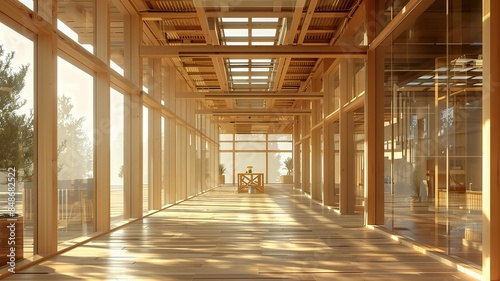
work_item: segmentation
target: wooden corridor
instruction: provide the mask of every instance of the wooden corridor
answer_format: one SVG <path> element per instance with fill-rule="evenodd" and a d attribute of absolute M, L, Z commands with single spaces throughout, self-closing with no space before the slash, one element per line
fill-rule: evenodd
<path fill-rule="evenodd" d="M 380 232 L 362 226 L 362 215 L 341 215 L 313 201 L 299 191 L 283 185 L 266 185 L 266 194 L 245 194 L 236 192 L 236 187 L 221 187 L 156 213 L 142 220 L 130 224 L 81 246 L 10 276 L 6 280 L 194 280 L 248 280 L 350 280 L 421 280 L 432 281 L 455 280 L 477 280 L 395 241 Z"/>

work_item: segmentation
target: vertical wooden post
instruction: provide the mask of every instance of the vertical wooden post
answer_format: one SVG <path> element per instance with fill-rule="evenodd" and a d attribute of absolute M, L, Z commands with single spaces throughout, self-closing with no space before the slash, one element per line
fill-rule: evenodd
<path fill-rule="evenodd" d="M 161 128 L 161 108 L 153 108 L 151 111 L 152 118 L 148 120 L 150 124 L 149 128 L 150 136 L 150 151 L 153 165 L 151 174 L 152 182 L 150 182 L 150 192 L 149 201 L 153 209 L 158 210 L 162 207 L 161 193 L 162 183 L 162 165 Z M 154 100 L 161 104 L 162 96 L 162 59 L 154 59 L 152 66 L 153 71 L 152 76 L 153 85 L 152 86 L 152 93 Z"/>
<path fill-rule="evenodd" d="M 35 225 L 35 243 L 34 248 L 35 254 L 43 256 L 49 255 L 57 252 L 58 242 L 57 234 L 58 226 L 57 212 L 58 208 L 57 181 L 57 67 L 57 37 L 52 32 L 39 34 L 37 42 L 35 63 L 36 67 L 35 75 L 36 79 L 35 100 L 35 115 L 37 119 L 35 130 L 37 145 L 38 149 L 35 148 L 36 156 L 36 169 L 37 187 L 35 192 L 37 200 L 37 215 Z M 53 23 L 57 22 L 56 15 L 57 8 L 53 4 L 51 0 L 43 0 L 38 4 L 48 7 L 42 11 L 42 17 Z"/>
<path fill-rule="evenodd" d="M 366 196 L 365 200 L 366 204 L 365 213 L 366 224 L 377 225 L 384 223 L 384 119 L 384 74 L 384 54 L 380 45 L 374 49 L 369 50 L 366 65 L 367 63 L 367 89 L 365 99 L 365 130 L 366 134 L 365 139 L 365 184 Z M 369 1 L 365 3 L 368 40 L 370 42 L 377 36 L 381 28 L 378 24 L 376 16 L 379 14 L 380 1 Z"/>
<path fill-rule="evenodd" d="M 125 132 L 126 140 L 129 139 L 125 159 L 129 160 L 129 168 L 123 170 L 129 173 L 130 185 L 130 200 L 129 205 L 125 207 L 130 209 L 130 218 L 140 218 L 143 214 L 143 155 L 143 145 L 142 141 L 143 131 L 142 125 L 143 119 L 143 103 L 141 95 L 133 94 L 128 101 L 126 110 L 129 111 L 129 117 L 126 121 Z M 130 75 L 131 82 L 142 89 L 142 63 L 139 56 L 139 47 L 142 40 L 142 22 L 139 14 L 131 14 L 131 52 Z"/>
<path fill-rule="evenodd" d="M 500 35 L 497 29 L 500 24 L 500 2 L 495 0 L 483 0 L 483 115 L 483 191 L 483 234 L 482 238 L 483 258 L 482 264 L 483 274 L 483 280 L 500 280 L 500 240 L 497 238 L 500 237 L 500 185 L 499 181 L 500 157 L 500 150 L 498 144 L 500 140 L 500 113 L 497 108 L 500 103 L 500 66 L 498 62 L 500 61 Z"/>
<path fill-rule="evenodd" d="M 95 132 L 96 138 L 94 138 L 95 157 L 94 161 L 95 165 L 94 169 L 95 185 L 95 210 L 93 210 L 96 219 L 95 223 L 97 231 L 103 232 L 110 229 L 110 73 L 107 71 L 101 73 L 97 73 L 96 80 L 96 87 L 94 107 L 96 112 L 95 117 Z M 96 52 L 96 56 L 109 65 L 110 55 L 110 50 L 109 46 L 110 38 L 110 7 L 109 1 L 95 1 L 96 5 L 96 28 L 95 32 Z"/>

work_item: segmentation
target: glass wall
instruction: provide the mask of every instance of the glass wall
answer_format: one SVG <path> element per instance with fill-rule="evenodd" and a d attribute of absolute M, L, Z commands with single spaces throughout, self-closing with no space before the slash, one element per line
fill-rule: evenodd
<path fill-rule="evenodd" d="M 143 156 L 143 183 L 142 187 L 143 191 L 143 199 L 142 197 L 143 205 L 143 213 L 147 213 L 150 209 L 149 200 L 149 194 L 150 172 L 150 168 L 152 168 L 150 164 L 149 145 L 149 109 L 145 105 L 143 108 L 143 127 L 142 125 L 143 133 L 143 140 L 142 144 L 143 152 L 142 150 Z"/>
<path fill-rule="evenodd" d="M 481 266 L 482 206 L 481 130 L 482 114 L 482 35 L 481 1 L 456 1 L 440 0 L 434 2 L 408 29 L 400 34 L 393 34 L 385 44 L 385 109 L 386 113 L 385 126 L 385 175 L 386 227 L 416 241 L 436 247 L 449 254 L 477 266 Z"/>
<path fill-rule="evenodd" d="M 334 171 L 335 177 L 334 181 L 335 183 L 334 202 L 333 207 L 338 208 L 339 208 L 340 204 L 340 182 L 341 178 L 340 151 L 340 126 L 339 121 L 336 121 L 331 124 L 333 130 L 334 138 L 334 146 L 333 144 L 334 150 L 334 167 L 335 165 Z"/>
<path fill-rule="evenodd" d="M 94 28 L 95 24 L 95 6 L 94 1 L 79 1 L 75 3 L 74 1 L 57 1 L 57 13 L 58 17 L 57 28 L 75 42 L 76 42 L 92 54 L 94 51 L 94 44 L 95 32 Z"/>
<path fill-rule="evenodd" d="M 146 99 L 138 98 L 136 89 L 142 89 L 144 83 L 148 83 L 151 93 L 158 93 L 148 74 L 155 61 L 147 60 L 131 55 L 132 47 L 144 42 L 132 41 L 143 36 L 141 29 L 129 28 L 142 24 L 141 18 L 132 7 L 120 5 L 120 1 L 110 1 L 110 14 L 104 13 L 96 21 L 96 4 L 105 6 L 107 1 L 54 1 L 55 7 L 44 5 L 45 1 L 22 0 L 18 1 L 3 1 L 0 8 L 0 204 L 0 222 L 12 213 L 23 226 L 16 227 L 16 254 L 22 253 L 26 263 L 31 263 L 39 254 L 52 255 L 63 249 L 97 235 L 96 226 L 101 230 L 108 230 L 101 222 L 108 220 L 97 215 L 109 215 L 112 229 L 123 222 L 126 217 L 139 217 L 153 207 L 151 202 L 155 193 L 164 198 L 163 202 L 168 204 L 187 199 L 186 182 L 192 189 L 190 195 L 215 187 L 217 143 L 216 128 L 204 115 L 198 124 L 193 124 L 194 112 L 186 109 L 192 107 L 192 103 L 176 108 L 175 91 L 188 88 L 183 80 L 175 78 L 175 67 L 164 68 L 165 72 L 172 71 L 161 83 L 168 86 L 161 93 L 167 102 L 162 103 L 157 94 Z M 162 166 L 153 168 L 151 161 L 153 129 L 149 124 L 152 115 L 159 116 L 164 112 L 163 104 L 169 107 L 168 120 L 162 119 L 165 129 L 161 132 L 163 152 L 162 160 L 154 163 Z M 152 179 L 163 179 L 161 196 L 157 188 L 152 192 Z M 131 68 L 144 62 L 148 63 L 145 74 Z M 176 124 L 185 124 L 181 140 L 176 137 Z M 109 36 L 95 36 L 99 24 L 104 34 L 109 23 Z M 105 98 L 109 89 L 109 107 L 100 107 L 101 98 Z M 182 177 L 182 192 L 177 193 L 175 180 Z M 34 15 L 19 5 L 23 4 L 40 12 Z M 136 201 L 143 199 L 144 210 L 134 208 Z M 44 24 L 35 24 L 34 17 L 43 16 Z M 95 200 L 106 198 L 109 178 L 110 201 Z M 100 60 L 109 54 L 109 67 Z M 109 143 L 99 142 L 109 133 Z M 5 236 L 9 232 L 0 231 L 0 243 Z M 196 174 L 191 168 L 196 156 Z M 182 165 L 177 167 L 174 162 L 180 158 Z M 176 147 L 181 141 L 185 146 L 180 150 Z M 109 115 L 108 121 L 96 118 Z M 123 167 L 130 167 L 131 175 L 125 171 Z M 144 192 L 144 198 L 133 196 Z M 47 200 L 40 201 L 37 194 Z M 0 263 L 6 264 L 0 256 Z M 140 121 L 141 112 L 144 118 Z"/>
<path fill-rule="evenodd" d="M 125 107 L 123 94 L 112 88 L 110 92 L 110 201 L 110 208 L 111 224 L 123 221 L 125 199 L 124 194 L 124 143 L 124 116 Z"/>
<path fill-rule="evenodd" d="M 63 58 L 59 57 L 57 61 L 57 111 L 57 158 L 58 164 L 57 168 L 58 174 L 58 218 L 59 242 L 61 243 L 80 236 L 91 234 L 94 230 L 95 213 L 94 194 L 94 145 L 93 141 L 94 123 L 94 77 Z"/>
<path fill-rule="evenodd" d="M 35 194 L 36 182 L 34 175 L 34 123 L 35 119 L 34 110 L 34 42 L 0 22 L 0 172 L 0 226 L 1 230 L 0 263 L 2 267 L 7 261 L 7 240 L 7 219 L 11 223 L 14 218 L 16 227 L 15 238 L 16 258 L 33 256 L 34 228 L 36 217 L 36 198 Z"/>
<path fill-rule="evenodd" d="M 289 174 L 291 175 L 293 171 L 293 164 L 290 173 L 286 167 L 285 162 L 287 158 L 292 158 L 292 138 L 291 134 L 230 134 L 221 134 L 219 137 L 219 161 L 226 168 L 225 173 L 225 183 L 237 183 L 237 173 L 243 173 L 247 171 L 247 166 L 253 166 L 253 172 L 264 173 L 266 183 L 279 183 L 283 181 L 281 176 Z"/>
<path fill-rule="evenodd" d="M 364 212 L 364 206 L 365 208 L 364 199 L 364 178 L 365 174 L 364 167 L 364 147 L 365 143 L 364 120 L 364 107 L 361 107 L 350 113 L 349 114 L 354 126 L 352 127 L 354 131 L 353 130 L 352 141 L 353 149 L 352 151 L 354 155 L 353 159 L 354 159 L 353 167 L 354 175 L 354 179 L 353 183 L 355 190 L 354 194 L 355 198 L 355 212 L 359 213 Z"/>
<path fill-rule="evenodd" d="M 130 15 L 122 5 L 115 5 L 117 1 L 110 1 L 110 40 L 111 44 L 110 49 L 110 64 L 111 68 L 121 75 L 124 76 L 124 70 L 127 69 L 125 65 L 126 61 L 126 57 L 125 46 L 126 42 L 125 37 L 126 31 L 126 23 L 128 23 L 130 19 Z"/>

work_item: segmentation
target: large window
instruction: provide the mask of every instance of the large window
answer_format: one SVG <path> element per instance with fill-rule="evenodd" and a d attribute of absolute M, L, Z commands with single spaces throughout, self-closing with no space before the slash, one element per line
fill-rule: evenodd
<path fill-rule="evenodd" d="M 58 19 L 57 28 L 92 54 L 94 51 L 95 39 L 95 32 L 94 28 L 95 24 L 95 6 L 94 1 L 57 1 L 58 5 L 57 10 Z"/>
<path fill-rule="evenodd" d="M 17 232 L 11 232 L 10 237 L 15 233 L 16 255 L 19 259 L 21 252 L 25 258 L 33 256 L 33 244 L 36 216 L 35 204 L 37 199 L 35 196 L 36 180 L 34 176 L 34 123 L 35 119 L 34 110 L 34 42 L 6 26 L 0 23 L 0 215 L 1 234 L 9 234 L 7 220 L 11 223 L 14 218 Z M 2 237 L 1 241 L 6 243 L 0 246 L 0 266 L 5 265 L 7 260 L 7 240 Z"/>
<path fill-rule="evenodd" d="M 59 243 L 81 236 L 91 234 L 94 230 L 95 213 L 94 208 L 94 173 L 93 169 L 94 153 L 93 139 L 94 125 L 94 77 L 63 58 L 58 57 L 57 124 L 58 196 L 58 219 Z"/>
<path fill-rule="evenodd" d="M 143 187 L 142 185 L 143 193 L 143 213 L 148 213 L 151 208 L 149 203 L 150 187 L 151 182 L 150 181 L 150 169 L 152 168 L 150 164 L 152 157 L 150 157 L 149 138 L 150 140 L 149 133 L 149 115 L 150 109 L 145 106 L 143 108 L 143 147 L 142 145 L 143 151 Z"/>
<path fill-rule="evenodd" d="M 124 219 L 124 204 L 125 200 L 124 195 L 124 178 L 126 174 L 124 170 L 124 113 L 125 109 L 124 100 L 124 95 L 114 89 L 111 89 L 110 96 L 110 201 L 110 208 L 111 222 L 114 223 L 118 222 Z"/>
<path fill-rule="evenodd" d="M 481 127 L 482 117 L 482 74 L 481 1 L 456 1 L 440 0 L 433 3 L 415 22 L 407 31 L 392 37 L 385 50 L 385 96 L 386 112 L 385 129 L 385 189 L 386 227 L 419 242 L 434 246 L 451 255 L 476 265 L 481 265 L 482 207 Z"/>
<path fill-rule="evenodd" d="M 247 166 L 253 166 L 253 172 L 265 173 L 265 181 L 268 183 L 278 183 L 282 181 L 280 176 L 288 174 L 285 164 L 285 160 L 292 157 L 292 139 L 290 134 L 234 134 L 220 134 L 219 152 L 220 163 L 225 166 L 225 183 L 236 183 L 238 173 L 243 173 L 247 171 Z"/>

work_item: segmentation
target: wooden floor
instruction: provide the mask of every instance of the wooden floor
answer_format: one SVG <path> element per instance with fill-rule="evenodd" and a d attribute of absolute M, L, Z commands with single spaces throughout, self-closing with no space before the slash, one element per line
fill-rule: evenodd
<path fill-rule="evenodd" d="M 159 212 L 140 221 L 136 222 L 70 251 L 10 276 L 6 280 L 209 280 L 350 280 L 424 280 L 428 281 L 459 280 L 476 280 L 444 264 L 417 252 L 379 232 L 362 227 L 362 217 L 358 215 L 340 215 L 312 201 L 300 192 L 283 185 L 266 185 L 266 194 L 238 194 L 235 187 L 221 187 Z"/>

